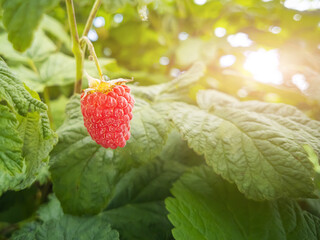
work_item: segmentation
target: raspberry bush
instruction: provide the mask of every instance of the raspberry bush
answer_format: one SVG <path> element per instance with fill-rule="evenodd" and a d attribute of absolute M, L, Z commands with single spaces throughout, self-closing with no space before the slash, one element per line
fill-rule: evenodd
<path fill-rule="evenodd" d="M 154 240 L 219 239 L 320 240 L 319 174 L 320 134 L 318 84 L 316 76 L 319 72 L 316 34 L 320 17 L 311 11 L 297 10 L 285 0 L 283 4 L 272 1 L 161 1 L 53 0 L 0 0 L 0 203 L 0 239 L 26 240 L 95 239 Z M 283 84 L 279 86 L 279 72 L 268 82 L 275 63 L 279 63 Z M 264 52 L 266 60 L 279 53 L 280 59 L 265 62 L 262 68 L 257 57 Z M 252 76 L 243 70 L 250 70 L 250 65 L 255 67 Z"/>

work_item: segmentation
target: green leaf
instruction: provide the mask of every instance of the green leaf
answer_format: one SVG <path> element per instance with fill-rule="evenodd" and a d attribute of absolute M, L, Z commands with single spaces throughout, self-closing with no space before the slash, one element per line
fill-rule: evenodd
<path fill-rule="evenodd" d="M 237 99 L 230 95 L 211 89 L 209 90 L 200 90 L 197 95 L 197 102 L 200 108 L 202 109 L 209 110 L 215 106 L 226 106 L 233 103 L 237 103 L 238 101 Z"/>
<path fill-rule="evenodd" d="M 19 135 L 17 128 L 19 123 L 15 116 L 7 106 L 0 105 L 0 137 L 1 141 L 0 150 L 0 179 L 4 173 L 10 176 L 13 176 L 17 174 L 22 172 L 24 163 L 21 151 L 23 144 L 22 138 Z"/>
<path fill-rule="evenodd" d="M 18 66 L 15 70 L 19 77 L 23 78 L 23 81 L 29 86 L 38 91 L 41 92 L 43 91 L 45 87 L 56 86 L 64 86 L 69 84 L 75 81 L 76 71 L 76 66 L 74 58 L 64 54 L 60 53 L 56 53 L 51 55 L 42 63 L 37 65 L 37 73 L 33 70 L 22 65 Z M 91 61 L 85 61 L 85 68 L 88 73 L 93 75 L 96 74 L 96 68 L 95 64 Z M 101 62 L 102 66 L 106 66 L 114 60 L 103 58 Z"/>
<path fill-rule="evenodd" d="M 52 35 L 64 44 L 65 47 L 70 48 L 71 44 L 71 40 L 69 35 L 67 33 L 64 26 L 57 20 L 54 18 L 48 15 L 44 15 L 44 16 L 41 22 L 40 27 L 45 31 L 51 34 Z"/>
<path fill-rule="evenodd" d="M 130 124 L 131 126 L 131 136 L 127 144 L 126 150 L 129 151 L 132 158 L 139 162 L 143 161 L 147 161 L 151 160 L 158 155 L 161 151 L 166 142 L 169 129 L 169 125 L 166 119 L 162 115 L 158 113 L 156 108 L 141 99 L 136 98 L 136 101 L 133 112 L 133 118 Z"/>
<path fill-rule="evenodd" d="M 119 231 L 121 239 L 126 240 L 147 240 L 151 239 L 156 240 L 167 240 L 172 239 L 171 232 L 172 225 L 170 223 L 167 218 L 167 212 L 164 205 L 163 201 L 157 201 L 155 202 L 151 202 L 131 204 L 125 205 L 120 208 L 112 209 L 108 211 L 103 213 L 103 218 L 113 227 Z"/>
<path fill-rule="evenodd" d="M 49 194 L 49 199 L 48 203 L 41 206 L 40 207 L 37 212 L 37 214 L 40 220 L 44 222 L 50 221 L 51 220 L 60 219 L 64 214 L 59 201 L 55 196 L 56 195 L 52 194 L 50 196 Z"/>
<path fill-rule="evenodd" d="M 170 193 L 169 191 L 173 182 L 183 173 L 186 168 L 185 166 L 174 161 L 165 161 L 158 159 L 156 159 L 143 165 L 138 168 L 134 168 L 125 174 L 117 184 L 114 190 L 114 194 L 112 199 L 108 205 L 108 210 L 121 207 L 126 204 L 132 204 L 164 200 Z"/>
<path fill-rule="evenodd" d="M 107 211 L 103 212 L 103 217 L 115 228 L 120 232 L 121 239 L 140 240 L 147 240 L 151 239 L 155 240 L 172 239 L 170 232 L 172 227 L 167 218 L 167 212 L 164 206 L 163 200 L 170 195 L 169 191 L 173 183 L 185 170 L 185 166 L 173 161 L 162 161 L 156 158 L 155 160 L 135 169 L 130 170 L 118 183 L 114 191 L 114 196 L 108 207 Z"/>
<path fill-rule="evenodd" d="M 32 97 L 28 91 L 24 88 L 23 84 L 9 69 L 3 60 L 0 59 L 0 99 L 6 100 L 10 107 L 15 110 L 20 114 L 24 116 L 30 111 L 46 111 L 47 107 L 44 103 Z"/>
<path fill-rule="evenodd" d="M 237 189 L 234 185 L 225 181 L 214 173 L 209 167 L 203 166 L 183 175 L 174 185 L 171 191 L 175 197 L 166 199 L 166 206 L 169 211 L 168 217 L 174 226 L 173 233 L 174 238 L 178 240 L 208 239 L 212 240 L 217 239 L 235 239 L 239 240 L 246 239 L 284 240 L 288 239 L 293 240 L 299 240 L 303 239 L 314 240 L 319 239 L 320 235 L 320 219 L 307 212 L 301 210 L 298 204 L 292 200 L 287 200 L 256 202 L 245 198 Z"/>
<path fill-rule="evenodd" d="M 31 44 L 33 38 L 33 34 L 39 23 L 44 12 L 56 5 L 60 1 L 56 0 L 45 0 L 41 1 L 35 0 L 3 0 L 1 6 L 4 11 L 3 14 L 3 23 L 8 32 L 8 39 L 13 45 L 15 49 L 21 52 L 25 51 Z"/>
<path fill-rule="evenodd" d="M 167 83 L 160 84 L 148 86 L 140 86 L 138 87 L 133 85 L 131 88 L 134 95 L 138 97 L 149 101 L 170 100 L 174 101 L 181 100 L 182 97 L 186 95 L 187 97 L 189 94 L 189 88 L 198 82 L 200 78 L 204 75 L 205 69 L 205 65 L 201 62 L 196 62 L 185 72 L 178 77 L 171 81 Z"/>
<path fill-rule="evenodd" d="M 43 32 L 43 31 L 40 30 L 35 33 L 35 38 L 31 46 L 23 53 L 21 53 L 15 50 L 7 39 L 8 38 L 8 34 L 3 32 L 0 36 L 0 54 L 4 56 L 7 59 L 12 61 L 19 62 L 27 64 L 29 64 L 32 62 L 38 62 L 42 61 L 46 58 L 56 50 L 56 46 L 54 44 Z"/>
<path fill-rule="evenodd" d="M 0 199 L 0 222 L 15 223 L 22 221 L 25 219 L 30 217 L 38 207 L 40 201 L 36 196 L 38 192 L 37 187 L 31 186 L 30 188 L 19 191 L 9 191 L 2 195 Z"/>
<path fill-rule="evenodd" d="M 320 123 L 310 119 L 293 107 L 283 104 L 271 104 L 254 101 L 234 104 L 223 107 L 216 106 L 215 110 L 208 112 L 183 103 L 172 103 L 171 118 L 190 146 L 199 154 L 204 154 L 207 164 L 213 167 L 214 171 L 231 182 L 235 182 L 241 192 L 251 199 L 273 199 L 283 197 L 307 197 L 313 196 L 314 186 L 313 178 L 315 173 L 311 162 L 303 146 L 310 145 L 318 154 L 320 150 L 319 130 Z"/>
<path fill-rule="evenodd" d="M 54 219 L 41 223 L 32 223 L 27 225 L 18 231 L 14 233 L 11 239 L 14 240 L 47 240 L 68 239 L 91 240 L 119 240 L 119 233 L 115 230 L 111 229 L 110 225 L 103 220 L 100 216 L 88 217 L 79 217 L 68 215 L 64 215 L 58 219 Z"/>
<path fill-rule="evenodd" d="M 93 214 L 99 212 L 105 207 L 109 199 L 114 183 L 120 172 L 120 168 L 121 162 L 118 161 L 111 149 L 106 149 L 98 145 L 92 140 L 83 124 L 83 120 L 79 115 L 73 116 L 73 112 L 79 113 L 80 109 L 80 105 L 79 96 L 74 96 L 67 106 L 67 113 L 68 117 L 66 121 L 57 132 L 59 136 L 59 142 L 51 154 L 51 165 L 50 170 L 52 177 L 54 192 L 61 202 L 65 213 L 80 214 L 86 213 Z M 69 113 L 68 108 L 74 108 Z"/>
<path fill-rule="evenodd" d="M 61 202 L 65 212 L 75 214 L 81 214 L 86 213 L 93 214 L 98 212 L 105 208 L 111 196 L 112 190 L 115 184 L 122 175 L 129 170 L 132 164 L 139 164 L 151 159 L 160 153 L 165 142 L 167 127 L 167 123 L 156 111 L 152 109 L 148 103 L 138 100 L 133 112 L 133 118 L 131 122 L 131 138 L 127 143 L 126 148 L 119 148 L 115 150 L 106 149 L 97 144 L 92 140 L 83 124 L 83 119 L 80 108 L 80 97 L 78 95 L 73 97 L 67 105 L 67 118 L 65 122 L 58 130 L 59 142 L 51 154 L 51 166 L 50 170 L 53 178 L 54 190 L 58 198 Z"/>
<path fill-rule="evenodd" d="M 0 95 L 1 103 L 10 106 L 0 105 L 1 113 L 1 143 L 2 150 L 0 160 L 0 179 L 2 184 L 0 186 L 0 195 L 7 190 L 20 190 L 31 185 L 37 178 L 39 173 L 45 164 L 49 154 L 57 140 L 56 136 L 50 127 L 49 121 L 46 111 L 46 105 L 40 101 L 38 94 L 29 89 L 18 79 L 10 71 L 3 61 L 0 61 Z"/>
<path fill-rule="evenodd" d="M 182 139 L 181 135 L 178 131 L 177 129 L 173 128 L 169 134 L 168 137 L 167 141 L 159 157 L 161 159 L 164 161 L 174 161 L 179 162 L 188 166 L 198 165 L 203 163 L 205 161 L 204 160 L 203 156 L 196 154 L 192 149 L 188 147 L 188 145 L 186 141 Z"/>

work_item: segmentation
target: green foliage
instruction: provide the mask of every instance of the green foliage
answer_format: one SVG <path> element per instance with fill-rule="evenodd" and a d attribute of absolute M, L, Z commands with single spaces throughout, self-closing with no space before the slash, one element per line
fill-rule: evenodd
<path fill-rule="evenodd" d="M 111 229 L 110 224 L 106 223 L 101 216 L 87 217 L 79 217 L 63 214 L 61 210 L 59 202 L 54 197 L 50 202 L 39 211 L 40 218 L 39 221 L 33 222 L 26 225 L 14 234 L 11 239 L 16 240 L 50 240 L 63 239 L 104 240 L 119 240 L 119 235 L 116 230 Z"/>
<path fill-rule="evenodd" d="M 49 0 L 40 1 L 36 0 L 1 0 L 1 7 L 4 11 L 3 16 L 3 23 L 6 28 L 8 32 L 8 39 L 13 45 L 15 49 L 22 52 L 26 50 L 31 44 L 33 37 L 33 33 L 37 27 L 39 23 L 43 13 L 56 5 L 60 1 L 56 0 L 53 1 Z"/>
<path fill-rule="evenodd" d="M 131 240 L 194 239 L 276 239 L 320 239 L 319 163 L 320 145 L 320 123 L 314 119 L 320 119 L 319 96 L 319 43 L 317 37 L 320 18 L 316 11 L 299 11 L 288 8 L 288 1 L 204 1 L 203 5 L 193 0 L 121 0 L 117 1 L 103 0 L 88 37 L 92 40 L 104 74 L 111 78 L 135 78 L 129 86 L 136 101 L 131 122 L 131 136 L 125 147 L 114 150 L 101 147 L 92 140 L 83 123 L 79 94 L 72 95 L 75 76 L 85 71 L 94 77 L 99 77 L 96 67 L 87 50 L 83 53 L 84 69 L 77 69 L 72 46 L 84 47 L 71 42 L 69 23 L 64 1 L 32 0 L 0 0 L 0 54 L 6 62 L 0 61 L 0 239 L 117 239 Z M 93 1 L 74 0 L 77 28 L 82 35 Z M 251 64 L 259 73 L 250 72 L 243 66 L 252 52 L 272 50 L 281 57 L 270 60 L 266 55 Z M 283 84 L 273 84 L 276 76 L 264 70 L 278 62 Z M 235 47 L 231 40 L 241 36 L 251 41 L 249 45 Z M 232 54 L 236 60 L 231 66 L 223 66 L 221 57 Z M 256 75 L 266 77 L 262 84 Z M 82 88 L 88 87 L 84 78 Z M 58 138 L 51 128 L 57 129 Z"/>
<path fill-rule="evenodd" d="M 320 123 L 310 119 L 293 107 L 280 104 L 271 104 L 254 101 L 250 102 L 237 102 L 226 104 L 226 100 L 220 101 L 223 105 L 218 102 L 210 101 L 214 109 L 210 110 L 211 106 L 206 105 L 207 97 L 212 101 L 216 92 L 199 92 L 200 105 L 209 111 L 200 110 L 199 108 L 182 103 L 171 103 L 172 111 L 171 118 L 188 142 L 189 146 L 200 154 L 204 154 L 207 164 L 213 167 L 216 173 L 220 174 L 226 179 L 237 184 L 240 191 L 250 198 L 258 200 L 288 197 L 312 196 L 314 189 L 313 177 L 315 173 L 311 162 L 302 146 L 307 144 L 316 149 L 320 148 L 319 135 Z M 205 99 L 201 94 L 207 94 Z"/>
<path fill-rule="evenodd" d="M 172 184 L 183 172 L 185 168 L 183 165 L 174 162 L 166 161 L 162 161 L 157 159 L 138 168 L 130 170 L 117 184 L 114 191 L 114 195 L 106 211 L 102 213 L 104 217 L 115 229 L 119 230 L 121 239 L 135 239 L 139 240 L 150 239 L 171 239 L 171 225 L 167 218 L 167 212 L 164 206 L 163 200 L 170 195 L 169 190 Z"/>
<path fill-rule="evenodd" d="M 288 200 L 284 199 L 276 201 L 262 202 L 256 202 L 245 198 L 237 189 L 233 184 L 228 183 L 214 173 L 211 168 L 203 166 L 183 175 L 173 186 L 172 191 L 174 198 L 170 198 L 166 199 L 166 206 L 170 213 L 168 217 L 175 227 L 173 230 L 173 237 L 178 240 L 199 239 L 271 239 L 298 239 L 319 239 L 320 235 L 320 218 L 314 216 L 302 210 L 294 200 Z"/>
<path fill-rule="evenodd" d="M 0 98 L 6 100 L 9 106 L 20 114 L 25 116 L 29 110 L 34 111 L 43 111 L 47 110 L 47 106 L 40 101 L 32 97 L 24 87 L 22 81 L 17 78 L 13 73 L 12 74 L 4 61 L 0 59 L 0 71 L 1 75 L 0 80 L 1 85 L 0 90 Z"/>
<path fill-rule="evenodd" d="M 16 190 L 24 189 L 32 184 L 36 179 L 38 174 L 45 163 L 51 150 L 57 139 L 53 131 L 50 129 L 48 117 L 46 112 L 47 106 L 39 100 L 38 94 L 29 89 L 17 78 L 13 74 L 2 60 L 0 62 L 0 79 L 1 83 L 0 90 L 0 99 L 2 104 L 0 104 L 1 125 L 0 129 L 2 142 L 1 147 L 1 163 L 0 178 L 2 183 L 0 189 L 0 194 L 9 189 Z"/>
<path fill-rule="evenodd" d="M 53 180 L 55 193 L 61 202 L 65 212 L 76 214 L 92 213 L 96 213 L 102 210 L 107 204 L 110 199 L 113 187 L 121 175 L 130 169 L 130 167 L 152 159 L 161 151 L 164 145 L 168 129 L 168 124 L 161 115 L 157 114 L 148 103 L 140 99 L 136 99 L 137 103 L 133 112 L 134 116 L 131 123 L 131 139 L 129 140 L 125 149 L 118 149 L 115 151 L 101 147 L 92 140 L 83 124 L 83 120 L 80 108 L 80 98 L 77 94 L 71 100 L 67 106 L 67 119 L 57 132 L 59 136 L 59 142 L 51 154 L 51 171 Z"/>

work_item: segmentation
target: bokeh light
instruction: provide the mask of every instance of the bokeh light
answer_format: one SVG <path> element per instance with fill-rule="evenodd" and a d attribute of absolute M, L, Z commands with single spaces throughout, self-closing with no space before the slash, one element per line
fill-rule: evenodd
<path fill-rule="evenodd" d="M 121 14 L 115 14 L 113 18 L 114 22 L 119 23 L 121 23 L 123 20 L 123 15 Z"/>
<path fill-rule="evenodd" d="M 253 41 L 249 39 L 248 34 L 240 32 L 233 35 L 229 35 L 227 38 L 227 40 L 232 47 L 249 47 L 253 42 Z"/>
<path fill-rule="evenodd" d="M 279 34 L 281 31 L 282 30 L 281 27 L 277 26 L 270 26 L 269 31 L 274 34 Z"/>
<path fill-rule="evenodd" d="M 194 0 L 194 3 L 198 5 L 203 5 L 208 1 L 206 0 Z"/>
<path fill-rule="evenodd" d="M 287 8 L 296 10 L 301 11 L 311 10 L 320 9 L 320 1 L 318 0 L 285 0 L 284 5 Z"/>
<path fill-rule="evenodd" d="M 300 14 L 295 14 L 293 17 L 294 20 L 296 21 L 300 21 L 302 17 Z"/>
<path fill-rule="evenodd" d="M 89 39 L 94 42 L 98 40 L 98 36 L 97 32 L 93 29 L 90 29 L 87 36 L 88 36 Z"/>
<path fill-rule="evenodd" d="M 217 27 L 214 31 L 215 36 L 219 37 L 220 38 L 225 36 L 226 34 L 226 29 L 221 27 Z"/>
<path fill-rule="evenodd" d="M 301 91 L 306 91 L 304 90 L 308 89 L 309 85 L 307 81 L 306 82 L 306 77 L 302 74 L 298 73 L 300 74 L 297 74 L 293 75 L 291 79 L 292 83 L 296 85 Z"/>
<path fill-rule="evenodd" d="M 188 33 L 184 32 L 180 32 L 178 36 L 179 40 L 184 41 L 184 40 L 188 39 L 189 35 Z"/>
<path fill-rule="evenodd" d="M 220 56 L 219 62 L 221 67 L 227 67 L 232 66 L 235 62 L 236 61 L 236 57 L 234 55 L 228 54 L 230 55 L 225 55 L 221 57 Z"/>
<path fill-rule="evenodd" d="M 160 64 L 166 66 L 164 65 L 168 65 L 170 62 L 169 58 L 164 56 L 160 58 L 159 61 Z"/>
<path fill-rule="evenodd" d="M 246 52 L 246 59 L 244 64 L 244 68 L 252 74 L 254 79 L 262 83 L 266 83 L 279 85 L 283 83 L 283 78 L 282 74 L 279 70 L 279 55 L 277 50 L 270 50 L 268 51 L 264 49 L 260 49 L 257 51 L 250 51 Z"/>
<path fill-rule="evenodd" d="M 103 17 L 99 16 L 101 17 L 96 17 L 93 22 L 94 27 L 99 28 L 104 26 L 105 25 L 105 21 L 104 17 Z"/>

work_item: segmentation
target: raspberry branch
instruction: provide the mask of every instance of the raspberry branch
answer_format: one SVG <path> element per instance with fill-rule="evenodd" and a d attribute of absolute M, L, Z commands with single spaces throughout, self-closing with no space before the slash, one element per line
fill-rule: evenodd
<path fill-rule="evenodd" d="M 101 4 L 101 0 L 96 0 L 92 8 L 87 21 L 83 32 L 82 35 L 83 36 L 87 36 L 88 33 L 92 25 L 94 19 L 99 8 Z"/>
<path fill-rule="evenodd" d="M 101 68 L 98 58 L 95 52 L 94 47 L 90 40 L 85 36 L 83 36 L 82 38 L 81 36 L 80 43 L 82 47 L 83 45 L 83 41 L 88 47 L 88 49 L 90 53 L 89 60 L 91 56 L 92 59 L 93 58 L 94 61 L 96 65 L 101 80 L 104 80 L 103 74 Z M 82 48 L 85 49 L 85 46 Z"/>
<path fill-rule="evenodd" d="M 75 94 L 76 93 L 80 93 L 81 91 L 82 85 L 82 81 L 83 61 L 83 56 L 82 51 L 80 45 L 79 37 L 77 28 L 75 14 L 73 2 L 72 0 L 66 0 L 67 11 L 69 24 L 71 32 L 72 38 L 72 50 L 75 57 L 76 63 L 76 79 L 74 89 Z"/>
<path fill-rule="evenodd" d="M 74 93 L 80 93 L 82 88 L 83 65 L 84 59 L 84 55 L 85 49 L 81 47 L 77 27 L 73 2 L 73 0 L 66 0 L 67 11 L 69 24 L 71 32 L 72 38 L 72 50 L 75 57 L 76 63 L 76 79 L 74 87 Z M 91 27 L 92 23 L 99 8 L 101 4 L 101 0 L 96 0 L 93 6 L 85 26 L 85 28 L 83 32 L 83 39 L 87 35 Z M 95 59 L 96 64 L 101 78 L 102 74 L 101 70 L 99 63 L 96 62 L 97 59 Z M 91 49 L 90 51 L 90 45 L 87 43 L 90 52 L 94 59 L 96 57 L 95 52 L 93 56 Z M 89 40 L 88 41 L 91 43 Z"/>

